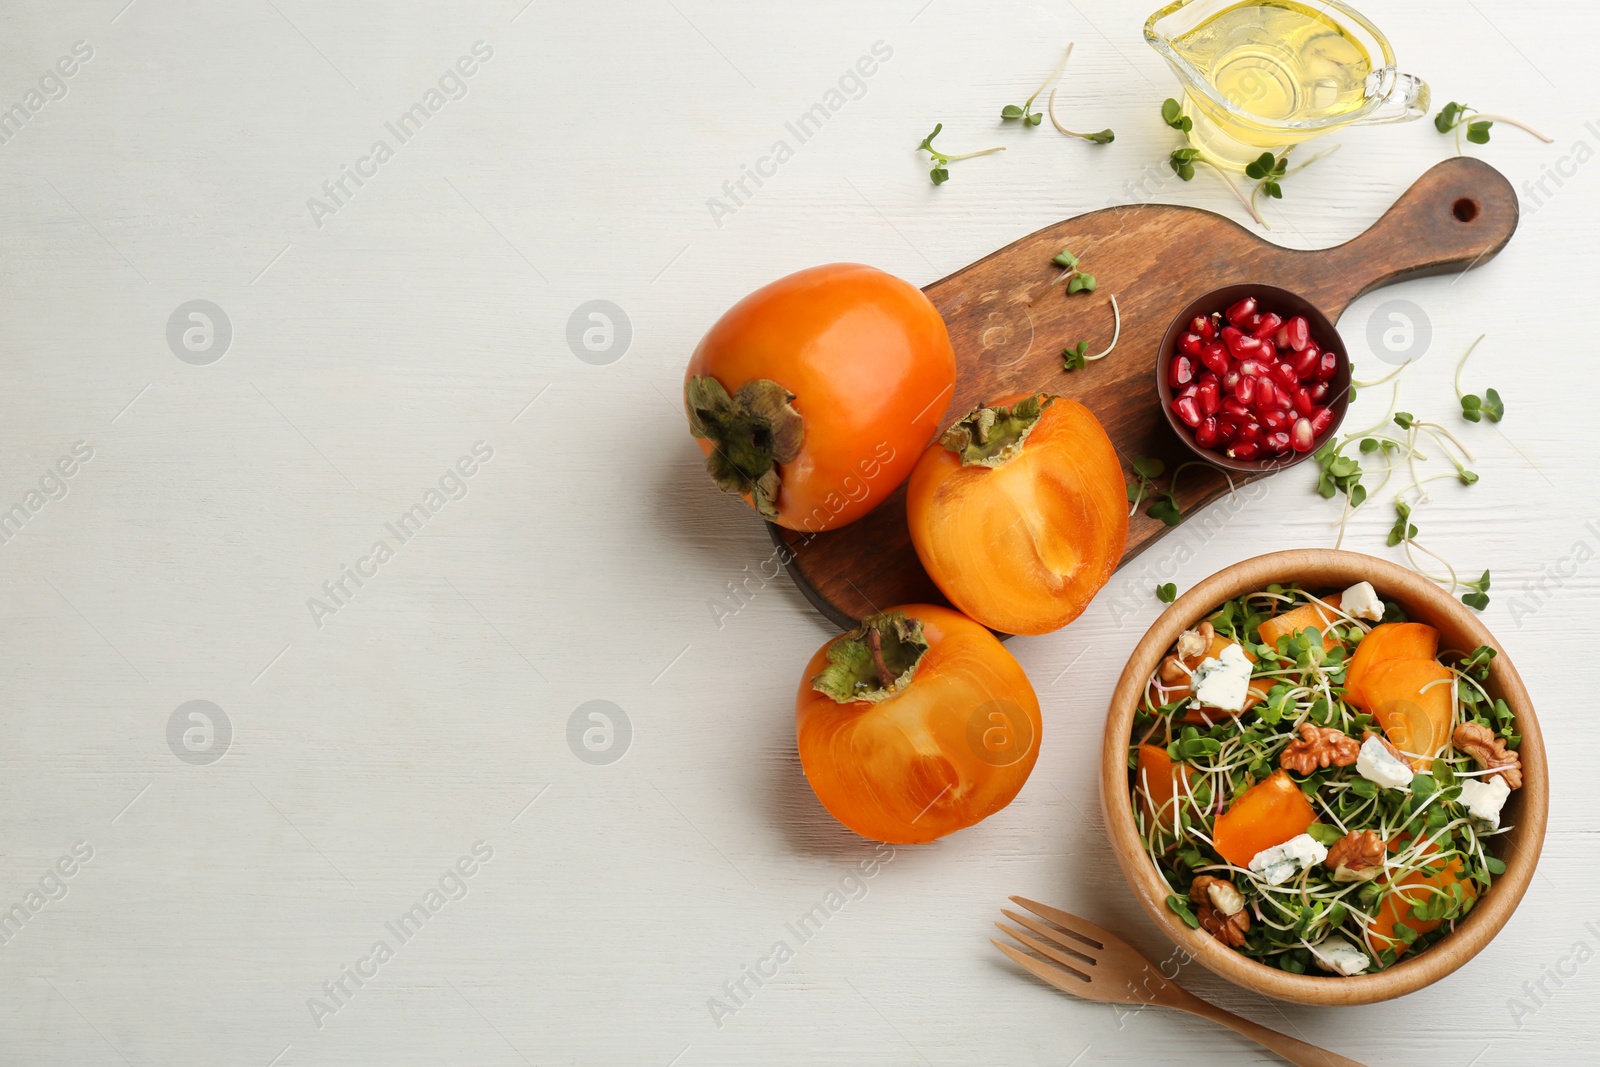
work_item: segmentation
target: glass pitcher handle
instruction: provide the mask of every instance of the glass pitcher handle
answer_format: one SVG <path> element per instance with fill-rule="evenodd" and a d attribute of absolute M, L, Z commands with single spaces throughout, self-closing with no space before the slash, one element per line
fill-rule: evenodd
<path fill-rule="evenodd" d="M 1400 73 L 1395 76 L 1395 82 L 1388 95 L 1371 114 L 1355 125 L 1383 124 L 1410 121 L 1427 115 L 1431 101 L 1431 90 L 1425 81 L 1413 75 Z"/>

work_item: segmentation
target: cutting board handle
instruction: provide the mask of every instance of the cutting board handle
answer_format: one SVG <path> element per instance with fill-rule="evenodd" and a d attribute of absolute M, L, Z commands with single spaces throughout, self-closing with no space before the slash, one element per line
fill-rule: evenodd
<path fill-rule="evenodd" d="M 1463 156 L 1444 160 L 1422 175 L 1373 226 L 1352 240 L 1334 248 L 1303 254 L 1327 257 L 1336 269 L 1328 272 L 1323 292 L 1313 299 L 1334 317 L 1364 292 L 1407 279 L 1472 270 L 1493 257 L 1508 243 L 1519 223 L 1519 203 L 1512 185 L 1498 170 L 1476 158 Z"/>

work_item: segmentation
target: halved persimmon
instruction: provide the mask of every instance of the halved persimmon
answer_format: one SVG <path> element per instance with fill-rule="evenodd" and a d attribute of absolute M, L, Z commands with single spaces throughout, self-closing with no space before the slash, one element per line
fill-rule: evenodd
<path fill-rule="evenodd" d="M 909 283 L 866 265 L 835 264 L 799 271 L 755 291 L 728 310 L 701 340 L 686 370 L 684 398 L 691 431 L 706 456 L 706 468 L 721 489 L 740 493 L 763 517 L 783 527 L 816 533 L 844 526 L 869 512 L 900 485 L 940 426 L 953 393 L 956 361 L 944 322 L 926 295 Z"/>
<path fill-rule="evenodd" d="M 929 605 L 907 605 L 866 618 L 858 628 L 825 644 L 810 661 L 796 698 L 797 745 L 805 774 L 820 801 L 840 822 L 864 837 L 895 844 L 927 842 L 976 823 L 1007 806 L 1026 781 L 1037 759 L 1042 723 L 1037 697 L 1021 666 L 989 630 L 953 610 Z"/>
<path fill-rule="evenodd" d="M 1290 840 L 1305 832 L 1317 817 L 1309 799 L 1285 771 L 1279 770 L 1247 790 L 1213 821 L 1213 840 L 1216 851 L 1236 867 L 1247 867 L 1259 852 Z"/>
<path fill-rule="evenodd" d="M 907 483 L 907 516 L 913 543 L 926 571 L 946 597 L 963 612 L 989 628 L 1009 634 L 1042 634 L 1056 630 L 1078 617 L 1111 575 L 1123 555 L 1128 529 L 1126 488 L 1117 454 L 1099 420 L 1079 402 L 1044 394 L 1011 397 L 972 410 L 925 451 Z"/>
<path fill-rule="evenodd" d="M 1409 658 L 1383 662 L 1374 667 L 1363 680 L 1360 699 L 1352 701 L 1374 716 L 1383 727 L 1387 739 L 1398 748 L 1414 757 L 1411 761 L 1414 770 L 1426 770 L 1435 756 L 1449 742 L 1453 728 L 1455 701 L 1453 671 L 1434 660 Z"/>
<path fill-rule="evenodd" d="M 1440 633 L 1433 627 L 1422 623 L 1406 622 L 1381 624 L 1370 630 L 1356 647 L 1346 672 L 1345 689 L 1352 703 L 1365 706 L 1361 688 L 1364 681 L 1377 665 L 1396 659 L 1417 659 L 1432 660 L 1436 658 Z"/>

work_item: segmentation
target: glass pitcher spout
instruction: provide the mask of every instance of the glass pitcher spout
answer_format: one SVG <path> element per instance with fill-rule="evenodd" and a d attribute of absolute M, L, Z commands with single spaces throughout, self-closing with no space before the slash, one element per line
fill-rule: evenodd
<path fill-rule="evenodd" d="M 1347 126 L 1405 121 L 1425 115 L 1431 97 L 1425 81 L 1398 71 L 1389 41 L 1369 20 L 1339 0 L 1177 0 L 1151 15 L 1144 28 L 1145 40 L 1165 58 L 1183 87 L 1183 112 L 1192 119 L 1191 142 L 1209 161 L 1239 171 L 1265 151 L 1280 153 L 1295 145 Z"/>

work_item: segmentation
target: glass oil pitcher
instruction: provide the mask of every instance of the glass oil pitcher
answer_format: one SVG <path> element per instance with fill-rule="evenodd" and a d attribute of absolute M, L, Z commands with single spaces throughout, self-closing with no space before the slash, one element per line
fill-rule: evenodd
<path fill-rule="evenodd" d="M 1144 28 L 1145 40 L 1165 58 L 1184 87 L 1183 111 L 1192 121 L 1191 142 L 1210 162 L 1238 172 L 1266 150 L 1278 155 L 1289 147 L 1347 126 L 1406 121 L 1420 117 L 1428 111 L 1430 95 L 1426 82 L 1398 71 L 1389 42 L 1368 19 L 1338 0 L 1177 0 L 1151 15 Z"/>

